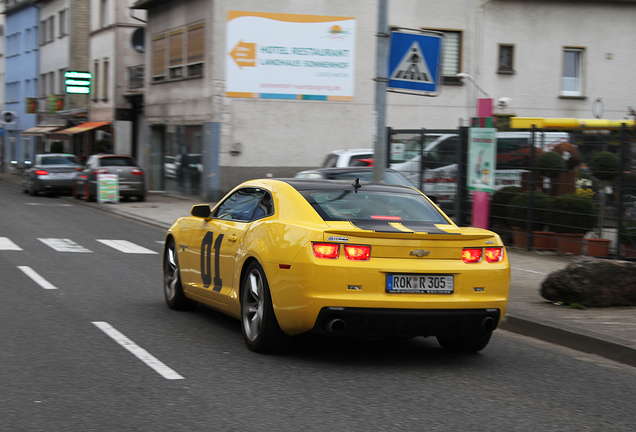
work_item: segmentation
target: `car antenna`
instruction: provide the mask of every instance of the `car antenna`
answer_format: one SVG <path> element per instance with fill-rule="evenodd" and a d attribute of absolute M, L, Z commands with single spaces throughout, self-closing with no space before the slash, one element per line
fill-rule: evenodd
<path fill-rule="evenodd" d="M 356 195 L 358 190 L 360 187 L 361 189 L 360 181 L 359 183 L 359 178 L 356 178 L 355 182 L 353 183 L 352 184 L 352 185 L 354 188 Z"/>

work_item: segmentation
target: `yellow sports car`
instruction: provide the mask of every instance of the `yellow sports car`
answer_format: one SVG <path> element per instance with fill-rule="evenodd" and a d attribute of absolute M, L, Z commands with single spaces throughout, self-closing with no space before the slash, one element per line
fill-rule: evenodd
<path fill-rule="evenodd" d="M 212 209 L 207 205 L 193 205 L 190 216 L 177 219 L 166 234 L 163 256 L 164 290 L 167 305 L 173 309 L 191 309 L 199 302 L 241 320 L 245 343 L 252 351 L 265 352 L 279 349 L 287 337 L 310 331 L 334 335 L 355 335 L 373 337 L 436 336 L 443 349 L 466 352 L 478 351 L 485 347 L 504 316 L 508 299 L 510 276 L 509 262 L 501 238 L 491 231 L 475 228 L 459 228 L 418 190 L 405 186 L 333 180 L 299 179 L 263 179 L 249 181 L 237 186 Z"/>

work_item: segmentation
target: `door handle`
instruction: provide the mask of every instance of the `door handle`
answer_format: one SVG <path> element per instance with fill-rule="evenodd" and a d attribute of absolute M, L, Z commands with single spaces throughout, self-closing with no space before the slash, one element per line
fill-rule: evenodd
<path fill-rule="evenodd" d="M 237 241 L 237 239 L 236 235 L 233 234 L 229 236 L 228 239 L 229 242 L 232 243 Z"/>

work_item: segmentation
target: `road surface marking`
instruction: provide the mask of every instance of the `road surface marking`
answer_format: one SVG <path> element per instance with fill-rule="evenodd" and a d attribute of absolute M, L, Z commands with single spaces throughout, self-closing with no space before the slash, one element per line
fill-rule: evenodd
<path fill-rule="evenodd" d="M 519 268 L 511 267 L 512 270 L 524 271 L 527 272 L 539 274 L 544 275 L 548 274 L 547 273 L 543 272 L 541 272 L 533 270 L 523 269 Z"/>
<path fill-rule="evenodd" d="M 9 239 L 10 238 L 4 237 L 0 237 L 0 250 L 13 250 L 20 251 L 23 250 Z"/>
<path fill-rule="evenodd" d="M 108 246 L 120 251 L 124 253 L 141 254 L 157 254 L 157 252 L 151 250 L 135 244 L 131 242 L 124 240 L 103 240 L 97 239 L 97 241 Z"/>
<path fill-rule="evenodd" d="M 55 250 L 61 252 L 93 252 L 89 250 L 68 239 L 42 238 L 37 238 L 39 240 Z"/>
<path fill-rule="evenodd" d="M 140 347 L 106 322 L 91 322 L 97 327 L 144 363 L 166 379 L 170 380 L 181 379 L 185 379 L 183 377 L 153 356 L 144 349 Z"/>
<path fill-rule="evenodd" d="M 19 269 L 30 278 L 44 289 L 58 289 L 54 285 L 49 282 L 28 266 L 18 266 Z"/>

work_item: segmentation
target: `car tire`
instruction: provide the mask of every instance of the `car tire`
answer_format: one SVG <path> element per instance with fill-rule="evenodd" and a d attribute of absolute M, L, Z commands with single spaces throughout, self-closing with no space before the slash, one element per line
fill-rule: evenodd
<path fill-rule="evenodd" d="M 92 196 L 90 192 L 90 188 L 88 183 L 87 182 L 84 186 L 84 197 L 86 201 L 90 202 L 94 201 L 94 197 Z"/>
<path fill-rule="evenodd" d="M 242 282 L 241 297 L 241 325 L 245 342 L 250 350 L 261 353 L 274 352 L 281 349 L 285 340 L 285 335 L 280 328 L 274 313 L 268 283 L 261 265 L 257 262 L 252 262 L 248 267 Z"/>
<path fill-rule="evenodd" d="M 138 202 L 142 202 L 146 201 L 146 195 L 144 194 L 140 195 L 136 195 L 138 196 L 136 197 Z"/>
<path fill-rule="evenodd" d="M 72 186 L 72 193 L 71 191 L 72 196 L 76 199 L 80 199 L 81 197 L 82 196 L 78 193 L 77 186 L 75 183 Z"/>
<path fill-rule="evenodd" d="M 438 336 L 437 338 L 438 342 L 444 350 L 455 352 L 467 353 L 472 352 L 478 352 L 486 347 L 492 335 L 492 331 L 481 334 L 457 336 Z"/>
<path fill-rule="evenodd" d="M 173 238 L 169 238 L 165 247 L 163 267 L 164 277 L 164 294 L 166 303 L 170 309 L 179 310 L 191 310 L 196 307 L 197 302 L 186 297 L 184 293 L 180 277 L 180 271 L 176 245 Z"/>
<path fill-rule="evenodd" d="M 32 196 L 37 196 L 39 194 L 37 190 L 36 191 L 35 186 L 32 182 L 31 185 L 29 187 L 29 194 Z"/>

